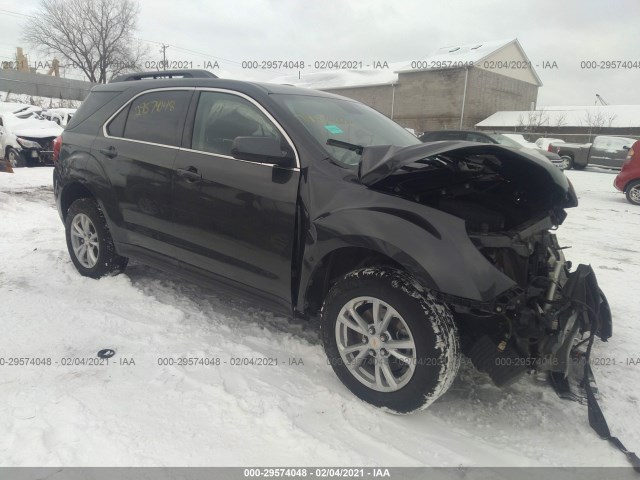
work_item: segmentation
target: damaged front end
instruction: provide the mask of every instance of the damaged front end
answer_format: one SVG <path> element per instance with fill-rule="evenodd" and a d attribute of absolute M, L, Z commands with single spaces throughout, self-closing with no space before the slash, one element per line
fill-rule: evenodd
<path fill-rule="evenodd" d="M 464 220 L 469 238 L 490 264 L 513 281 L 513 286 L 487 302 L 441 294 L 441 298 L 455 311 L 464 351 L 478 369 L 488 373 L 497 386 L 509 385 L 527 371 L 550 372 L 556 383 L 566 381 L 578 363 L 576 344 L 588 331 L 605 341 L 612 335 L 612 323 L 608 303 L 598 284 L 591 266 L 580 265 L 573 270 L 553 232 L 566 218 L 565 208 L 577 206 L 577 197 L 566 176 L 549 162 L 532 155 L 495 145 L 484 145 L 465 142 L 435 142 L 401 149 L 383 146 L 364 148 L 359 174 L 361 182 L 370 187 L 448 213 Z"/>

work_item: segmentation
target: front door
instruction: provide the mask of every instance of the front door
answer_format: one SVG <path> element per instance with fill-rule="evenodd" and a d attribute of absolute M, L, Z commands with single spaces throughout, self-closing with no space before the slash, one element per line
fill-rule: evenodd
<path fill-rule="evenodd" d="M 268 164 L 239 160 L 231 157 L 231 145 L 237 136 L 264 136 L 278 138 L 285 148 L 292 148 L 272 119 L 252 99 L 227 91 L 200 91 L 189 146 L 180 150 L 177 155 L 173 177 L 172 203 L 174 231 L 177 238 L 178 258 L 188 265 L 214 273 L 238 284 L 291 303 L 291 266 L 294 238 L 296 203 L 300 168 L 282 168 Z"/>

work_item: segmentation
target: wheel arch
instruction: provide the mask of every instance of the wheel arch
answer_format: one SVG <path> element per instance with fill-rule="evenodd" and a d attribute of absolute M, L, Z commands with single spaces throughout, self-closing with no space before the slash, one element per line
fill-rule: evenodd
<path fill-rule="evenodd" d="M 635 183 L 640 182 L 640 177 L 638 177 L 630 180 L 625 184 L 623 190 L 621 191 L 626 194 L 631 185 Z"/>
<path fill-rule="evenodd" d="M 64 220 L 65 220 L 69 209 L 72 203 L 77 200 L 83 198 L 92 198 L 98 201 L 96 196 L 87 185 L 79 181 L 75 181 L 66 185 L 61 192 L 60 203 L 61 213 Z"/>
<path fill-rule="evenodd" d="M 409 273 L 405 267 L 388 255 L 374 248 L 363 246 L 341 246 L 326 253 L 315 265 L 309 276 L 304 288 L 300 304 L 305 315 L 314 315 L 319 313 L 326 295 L 334 284 L 341 278 L 348 273 L 359 268 L 378 266 L 389 266 L 401 271 Z"/>

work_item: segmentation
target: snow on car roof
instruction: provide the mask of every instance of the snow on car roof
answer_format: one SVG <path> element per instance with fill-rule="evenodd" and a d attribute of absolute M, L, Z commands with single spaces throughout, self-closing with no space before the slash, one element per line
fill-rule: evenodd
<path fill-rule="evenodd" d="M 542 107 L 538 110 L 532 111 L 499 111 L 476 124 L 476 127 L 511 127 L 530 124 L 530 118 L 535 120 L 536 124 L 548 126 L 579 127 L 589 125 L 589 118 L 599 118 L 603 120 L 605 126 L 609 126 L 609 119 L 611 122 L 610 126 L 621 128 L 640 127 L 640 105 L 608 105 L 606 106 L 556 106 Z"/>

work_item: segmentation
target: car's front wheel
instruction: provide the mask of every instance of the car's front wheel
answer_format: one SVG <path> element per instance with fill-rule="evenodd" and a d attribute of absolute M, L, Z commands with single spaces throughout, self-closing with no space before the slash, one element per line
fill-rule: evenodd
<path fill-rule="evenodd" d="M 96 201 L 90 198 L 82 198 L 73 202 L 67 213 L 65 224 L 67 246 L 71 258 L 76 268 L 82 275 L 93 278 L 98 278 L 107 275 L 120 273 L 125 270 L 128 259 L 117 254 L 104 216 Z"/>
<path fill-rule="evenodd" d="M 12 168 L 18 168 L 25 167 L 25 162 L 19 152 L 12 148 L 9 148 L 7 154 L 7 159 Z"/>
<path fill-rule="evenodd" d="M 361 269 L 348 274 L 334 285 L 328 294 L 323 307 L 321 325 L 323 344 L 329 361 L 340 380 L 359 398 L 376 406 L 386 408 L 395 413 L 407 413 L 427 407 L 448 389 L 456 375 L 460 364 L 460 350 L 457 329 L 450 311 L 406 273 L 387 267 Z"/>
<path fill-rule="evenodd" d="M 626 194 L 627 200 L 631 203 L 635 205 L 640 205 L 640 180 L 635 180 L 629 184 L 626 190 Z"/>

